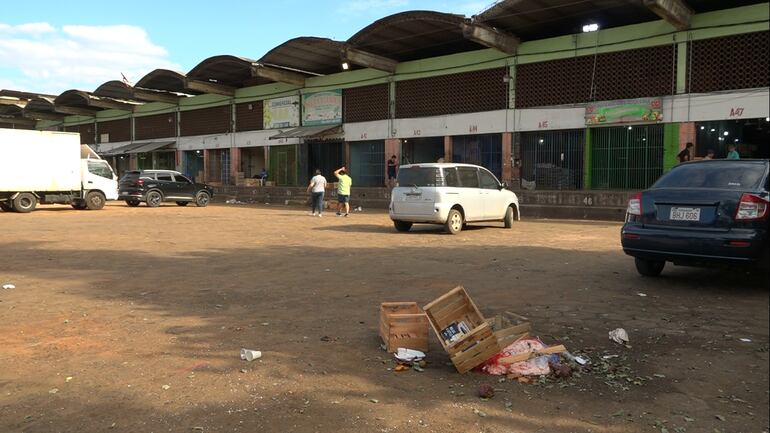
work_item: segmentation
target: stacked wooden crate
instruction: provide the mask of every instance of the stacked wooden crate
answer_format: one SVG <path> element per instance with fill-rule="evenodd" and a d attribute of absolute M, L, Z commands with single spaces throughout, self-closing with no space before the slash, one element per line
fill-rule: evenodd
<path fill-rule="evenodd" d="M 380 335 L 385 345 L 388 352 L 396 352 L 398 348 L 405 348 L 419 350 L 425 352 L 428 350 L 428 320 L 425 314 L 419 308 L 415 302 L 387 302 L 380 305 Z"/>

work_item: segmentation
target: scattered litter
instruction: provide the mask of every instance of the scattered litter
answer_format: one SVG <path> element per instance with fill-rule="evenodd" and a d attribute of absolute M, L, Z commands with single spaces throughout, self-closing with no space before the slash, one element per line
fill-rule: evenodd
<path fill-rule="evenodd" d="M 495 394 L 495 390 L 493 386 L 489 384 L 480 384 L 477 389 L 477 394 L 480 398 L 485 399 L 489 399 L 493 398 Z"/>
<path fill-rule="evenodd" d="M 404 348 L 398 348 L 396 353 L 394 355 L 397 360 L 407 363 L 410 363 L 420 361 L 426 357 L 425 353 L 421 351 Z"/>
<path fill-rule="evenodd" d="M 618 355 L 612 354 L 614 355 L 606 355 L 602 356 L 602 359 L 606 360 L 610 359 L 617 358 L 620 356 Z"/>
<path fill-rule="evenodd" d="M 717 414 L 716 416 L 715 414 L 715 418 L 721 421 L 725 421 L 726 420 L 724 416 L 720 415 Z"/>
<path fill-rule="evenodd" d="M 2 288 L 8 290 L 14 289 L 17 287 L 13 284 L 7 283 L 2 286 Z"/>
<path fill-rule="evenodd" d="M 362 210 L 363 210 L 361 206 L 359 206 L 353 209 L 355 210 L 353 211 L 358 212 L 362 212 Z"/>
<path fill-rule="evenodd" d="M 641 297 L 647 297 L 647 294 L 640 292 L 638 292 L 637 295 Z"/>
<path fill-rule="evenodd" d="M 73 377 L 70 376 L 65 378 L 65 382 L 69 382 L 73 380 Z"/>
<path fill-rule="evenodd" d="M 253 350 L 242 348 L 240 354 L 241 359 L 244 360 L 251 362 L 262 357 L 262 352 L 260 351 Z"/>
<path fill-rule="evenodd" d="M 576 363 L 579 365 L 583 366 L 587 365 L 590 361 L 588 358 L 580 356 L 576 356 L 567 351 L 561 354 L 562 356 L 568 360 Z"/>
<path fill-rule="evenodd" d="M 558 358 L 552 354 L 566 351 L 564 346 L 547 347 L 542 341 L 536 338 L 526 338 L 514 342 L 505 348 L 496 355 L 491 358 L 483 365 L 482 370 L 489 374 L 496 375 L 510 375 L 514 377 L 527 376 L 537 376 L 548 375 L 551 371 L 549 363 L 554 362 L 558 363 Z"/>
<path fill-rule="evenodd" d="M 398 363 L 394 369 L 394 371 L 399 372 L 401 372 L 409 370 L 411 368 L 408 364 L 404 364 Z"/>
<path fill-rule="evenodd" d="M 748 338 L 740 338 L 739 340 L 742 342 L 747 342 L 745 343 L 752 342 L 752 340 Z"/>
<path fill-rule="evenodd" d="M 260 324 L 263 326 L 269 326 L 269 322 L 264 322 Z"/>
<path fill-rule="evenodd" d="M 379 403 L 379 400 L 377 399 L 372 398 L 371 400 L 370 398 L 370 402 L 375 404 Z"/>
<path fill-rule="evenodd" d="M 424 368 L 423 367 L 418 364 L 420 363 L 415 363 L 413 364 L 412 365 L 412 369 L 418 372 L 424 372 Z"/>
<path fill-rule="evenodd" d="M 163 385 L 162 388 L 163 390 L 167 390 L 170 389 L 170 385 Z"/>
<path fill-rule="evenodd" d="M 549 366 L 551 370 L 556 378 L 564 379 L 572 377 L 573 371 L 569 365 L 556 362 L 550 361 Z"/>
<path fill-rule="evenodd" d="M 486 413 L 475 408 L 473 409 L 473 413 L 480 417 L 486 417 L 487 415 Z"/>
<path fill-rule="evenodd" d="M 629 337 L 626 330 L 622 328 L 617 328 L 609 332 L 609 339 L 619 344 L 626 345 L 629 341 Z"/>
<path fill-rule="evenodd" d="M 54 388 L 50 390 L 49 389 L 49 394 L 54 394 L 58 393 L 59 389 L 58 388 Z"/>
<path fill-rule="evenodd" d="M 229 199 L 224 202 L 227 204 L 245 204 L 245 202 L 240 201 L 236 199 Z"/>

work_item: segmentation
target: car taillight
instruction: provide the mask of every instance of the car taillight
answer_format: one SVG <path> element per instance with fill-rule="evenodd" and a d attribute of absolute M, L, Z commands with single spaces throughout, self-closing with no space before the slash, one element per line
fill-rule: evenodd
<path fill-rule="evenodd" d="M 140 186 L 144 184 L 144 180 L 142 179 L 138 179 L 135 181 L 135 185 Z"/>
<path fill-rule="evenodd" d="M 633 195 L 628 202 L 627 213 L 631 215 L 635 215 L 640 216 L 642 213 L 642 193 L 640 192 Z"/>
<path fill-rule="evenodd" d="M 741 220 L 741 221 L 762 219 L 767 216 L 768 204 L 768 199 L 753 194 L 743 193 L 741 197 L 735 217 L 735 220 Z"/>

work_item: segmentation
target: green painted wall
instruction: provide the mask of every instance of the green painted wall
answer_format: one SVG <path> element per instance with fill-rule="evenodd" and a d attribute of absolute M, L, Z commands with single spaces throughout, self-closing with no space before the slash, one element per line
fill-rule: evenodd
<path fill-rule="evenodd" d="M 679 123 L 666 123 L 664 126 L 664 140 L 663 163 L 663 170 L 666 172 L 676 165 L 678 161 L 676 156 L 679 152 Z"/>
<path fill-rule="evenodd" d="M 585 128 L 585 137 L 584 160 L 584 172 L 583 189 L 588 190 L 592 188 L 592 133 L 590 128 Z"/>

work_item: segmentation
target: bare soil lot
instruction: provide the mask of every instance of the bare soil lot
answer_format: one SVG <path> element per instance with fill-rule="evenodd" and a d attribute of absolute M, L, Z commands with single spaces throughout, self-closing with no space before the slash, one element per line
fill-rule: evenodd
<path fill-rule="evenodd" d="M 132 208 L 113 203 L 100 212 L 77 211 L 63 207 L 45 207 L 30 214 L 0 213 L 0 283 L 14 283 L 16 289 L 0 290 L 0 432 L 547 432 L 768 432 L 768 276 L 731 271 L 668 267 L 660 279 L 641 278 L 619 247 L 619 224 L 581 221 L 521 221 L 511 231 L 498 227 L 472 228 L 454 237 L 427 225 L 406 234 L 396 233 L 384 213 L 355 213 L 349 218 L 310 218 L 304 210 L 273 206 L 237 206 Z M 565 381 L 521 384 L 477 373 L 457 374 L 436 341 L 432 341 L 427 370 L 395 373 L 392 358 L 379 349 L 378 306 L 383 301 L 417 301 L 421 306 L 457 285 L 464 285 L 485 314 L 511 310 L 532 318 L 536 333 L 547 343 L 561 342 L 574 352 L 588 354 L 595 366 L 594 371 Z M 607 333 L 618 326 L 630 332 L 631 349 L 609 342 Z M 241 346 L 263 351 L 263 358 L 250 363 L 238 359 Z M 475 396 L 477 385 L 494 384 L 497 396 L 485 401 Z M 602 355 L 620 355 L 603 362 Z"/>

